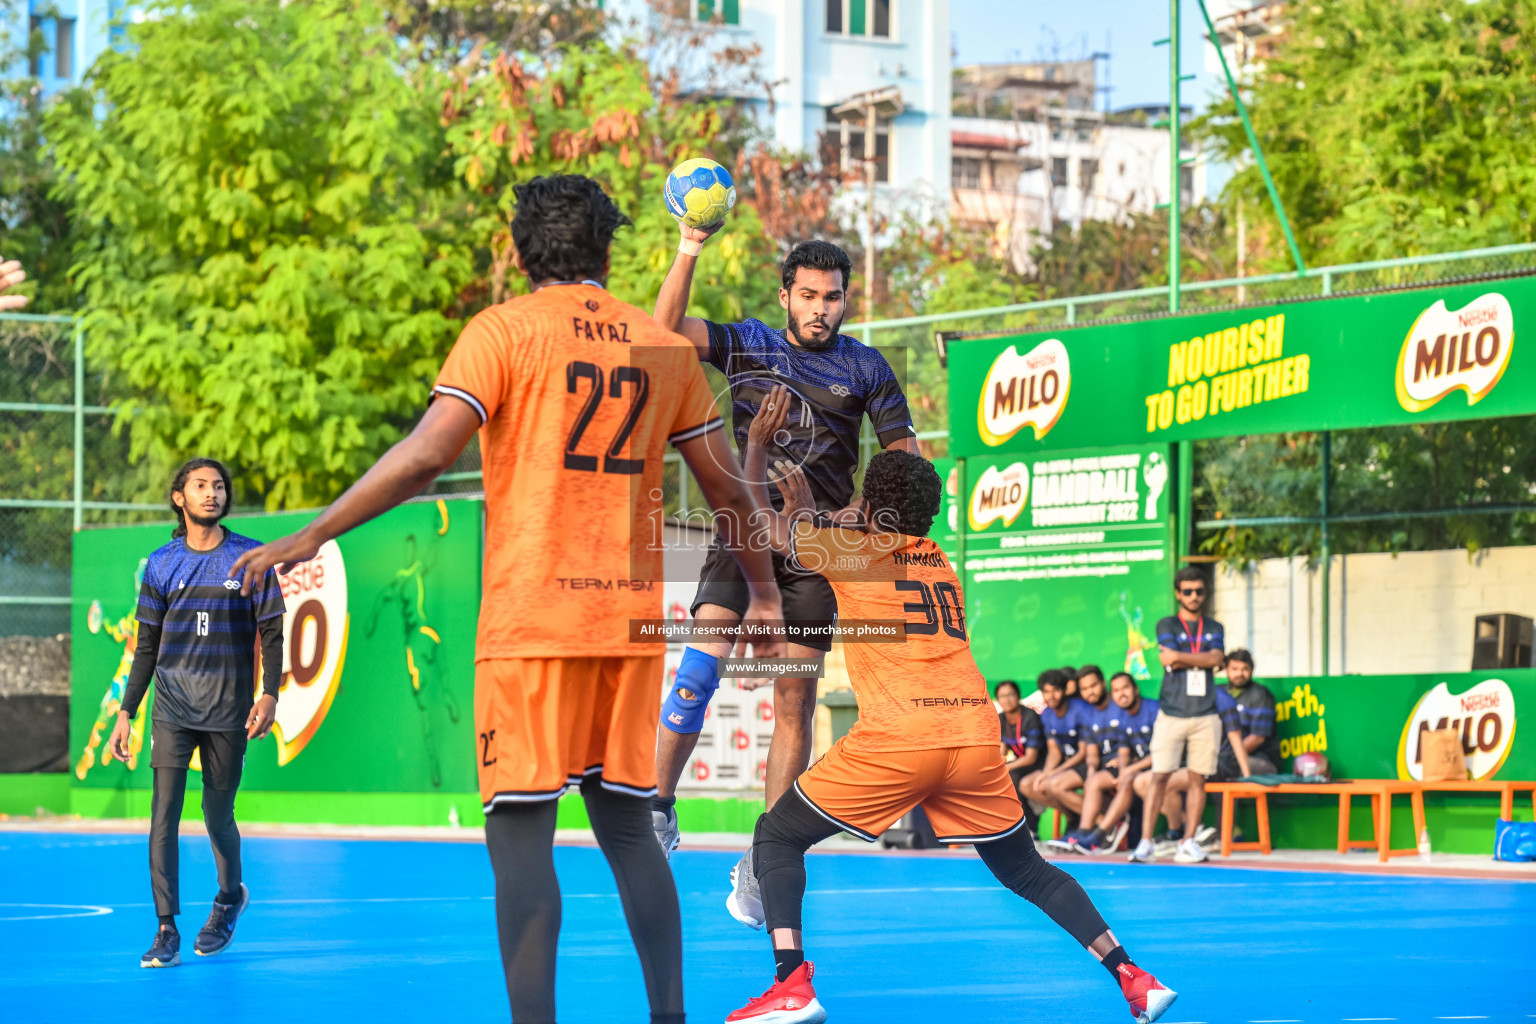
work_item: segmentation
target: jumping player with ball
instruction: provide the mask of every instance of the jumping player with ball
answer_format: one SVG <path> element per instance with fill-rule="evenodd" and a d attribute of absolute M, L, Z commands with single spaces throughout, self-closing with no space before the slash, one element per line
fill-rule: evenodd
<path fill-rule="evenodd" d="M 685 315 L 697 261 L 705 243 L 722 227 L 735 195 L 729 172 L 715 162 L 696 158 L 678 165 L 664 187 L 668 208 L 679 221 L 680 246 L 655 304 L 654 319 L 691 340 L 700 358 L 725 374 L 731 390 L 733 429 L 739 452 L 745 452 L 749 427 L 769 390 L 782 383 L 794 393 L 800 414 L 776 434 L 773 457 L 802 467 L 818 512 L 832 512 L 848 505 L 859 460 L 859 431 L 867 415 L 882 448 L 918 452 L 910 414 L 898 379 L 880 352 L 838 332 L 846 314 L 852 262 L 839 247 L 820 240 L 797 244 L 784 261 L 778 297 L 786 322 L 774 327 L 755 319 L 724 325 Z M 737 568 L 718 538 L 708 554 L 691 612 L 699 633 L 713 630 L 717 640 L 697 640 L 687 648 L 663 707 L 657 745 L 658 786 L 653 813 L 658 839 L 669 854 L 680 842 L 675 806 L 675 788 L 695 748 L 709 701 L 719 684 L 722 661 L 732 649 L 731 636 L 747 607 L 748 591 Z M 766 801 L 770 809 L 809 762 L 816 678 L 780 678 L 774 682 L 775 729 L 767 760 Z M 824 629 L 836 619 L 836 601 L 826 580 L 773 555 L 786 621 L 822 634 L 788 646 L 790 659 L 819 660 L 831 646 Z M 729 908 L 737 919 L 761 928 L 762 912 L 748 852 L 734 871 Z"/>

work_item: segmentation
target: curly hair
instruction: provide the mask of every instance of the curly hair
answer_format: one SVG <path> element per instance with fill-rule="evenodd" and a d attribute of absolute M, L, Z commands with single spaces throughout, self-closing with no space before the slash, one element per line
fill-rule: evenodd
<path fill-rule="evenodd" d="M 867 465 L 862 491 L 867 507 L 869 521 L 883 530 L 892 530 L 908 536 L 927 536 L 939 509 L 942 486 L 938 473 L 927 459 L 905 450 L 884 450 L 872 457 Z"/>
<path fill-rule="evenodd" d="M 512 239 L 529 278 L 535 282 L 551 280 L 578 280 L 603 276 L 614 233 L 631 222 L 593 179 L 580 175 L 540 176 L 514 188 L 516 211 L 511 224 Z"/>
<path fill-rule="evenodd" d="M 194 470 L 202 468 L 212 468 L 218 473 L 224 484 L 227 498 L 223 514 L 227 515 L 233 501 L 232 477 L 229 470 L 220 462 L 211 458 L 199 457 L 185 462 L 176 473 L 167 494 L 167 499 L 179 523 L 172 533 L 173 539 L 185 537 L 188 531 L 184 509 L 175 502 L 171 495 L 184 492 L 188 479 Z"/>

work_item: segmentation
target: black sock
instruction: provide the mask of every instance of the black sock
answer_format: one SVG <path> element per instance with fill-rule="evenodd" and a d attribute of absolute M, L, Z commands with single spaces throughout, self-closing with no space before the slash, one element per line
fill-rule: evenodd
<path fill-rule="evenodd" d="M 1101 962 L 1111 974 L 1118 980 L 1118 967 L 1122 965 L 1135 966 L 1122 946 L 1117 946 L 1104 956 Z"/>
<path fill-rule="evenodd" d="M 774 955 L 777 978 L 780 982 L 784 981 L 805 962 L 803 950 L 797 949 L 774 949 Z"/>
<path fill-rule="evenodd" d="M 234 893 L 228 893 L 221 891 L 216 898 L 218 903 L 226 906 L 237 907 L 241 901 L 241 896 L 238 892 Z"/>
<path fill-rule="evenodd" d="M 676 801 L 676 797 L 664 797 L 657 795 L 651 798 L 651 802 L 653 810 L 665 812 L 671 810 L 675 805 Z"/>
<path fill-rule="evenodd" d="M 174 915 L 160 915 L 158 919 L 161 928 L 175 932 L 177 931 Z"/>

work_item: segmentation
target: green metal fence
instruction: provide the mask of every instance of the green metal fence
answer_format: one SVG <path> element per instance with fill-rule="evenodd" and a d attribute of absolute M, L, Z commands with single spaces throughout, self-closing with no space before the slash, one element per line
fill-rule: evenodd
<path fill-rule="evenodd" d="M 116 415 L 109 377 L 86 366 L 83 332 L 72 317 L 0 312 L 0 635 L 62 633 L 68 624 L 70 538 L 73 532 L 99 523 L 170 519 L 164 504 L 136 501 L 126 442 L 114 429 Z M 947 454 L 945 380 L 934 337 L 1024 329 L 1035 330 L 1167 315 L 1170 288 L 1163 285 L 1102 294 L 1063 297 L 984 309 L 848 324 L 844 330 L 883 350 L 910 395 L 919 438 L 933 455 Z M 1191 312 L 1536 273 L 1536 242 L 1180 285 L 1180 309 Z M 703 499 L 678 457 L 671 455 L 665 471 L 665 505 L 671 515 L 702 509 Z M 480 490 L 480 455 L 474 444 L 432 488 L 439 493 L 472 493 Z M 865 461 L 876 443 L 866 432 L 863 442 Z"/>

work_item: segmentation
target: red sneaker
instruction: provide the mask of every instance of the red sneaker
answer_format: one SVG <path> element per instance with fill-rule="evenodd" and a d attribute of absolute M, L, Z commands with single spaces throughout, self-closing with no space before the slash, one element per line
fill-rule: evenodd
<path fill-rule="evenodd" d="M 814 965 L 808 961 L 799 966 L 785 981 L 777 981 L 769 990 L 726 1018 L 727 1022 L 751 1021 L 757 1024 L 820 1024 L 826 1020 L 827 1014 L 817 999 L 811 980 L 814 973 Z"/>
<path fill-rule="evenodd" d="M 1138 1024 L 1150 1024 L 1161 1017 L 1177 998 L 1177 993 L 1162 984 L 1152 975 L 1133 965 L 1123 963 L 1118 969 L 1123 994 L 1129 1003 L 1130 1010 Z"/>

